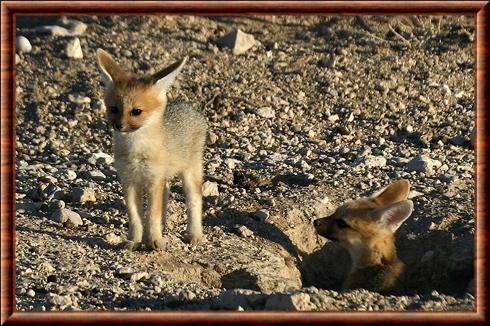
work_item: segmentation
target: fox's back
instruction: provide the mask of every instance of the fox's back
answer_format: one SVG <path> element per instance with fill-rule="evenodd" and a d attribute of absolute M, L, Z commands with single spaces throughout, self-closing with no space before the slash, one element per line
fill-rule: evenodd
<path fill-rule="evenodd" d="M 201 155 L 205 144 L 207 129 L 207 124 L 203 115 L 195 109 L 189 103 L 183 102 L 169 102 L 164 112 L 164 117 L 163 121 L 164 127 L 164 138 L 169 151 L 169 155 L 175 156 L 180 159 L 191 159 L 196 155 Z"/>

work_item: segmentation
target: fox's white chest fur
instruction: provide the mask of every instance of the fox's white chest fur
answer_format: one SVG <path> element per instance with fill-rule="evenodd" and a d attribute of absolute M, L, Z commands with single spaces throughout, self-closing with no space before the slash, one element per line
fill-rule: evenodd
<path fill-rule="evenodd" d="M 151 126 L 143 126 L 140 129 L 130 133 L 114 133 L 115 166 L 121 178 L 125 180 L 133 180 L 143 182 L 156 178 L 165 177 L 165 170 L 166 160 L 164 138 L 161 127 Z"/>

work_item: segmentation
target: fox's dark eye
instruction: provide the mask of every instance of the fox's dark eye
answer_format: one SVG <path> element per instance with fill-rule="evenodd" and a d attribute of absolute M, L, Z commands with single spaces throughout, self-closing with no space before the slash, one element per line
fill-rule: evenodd
<path fill-rule="evenodd" d="M 133 108 L 130 112 L 130 115 L 133 116 L 137 116 L 141 114 L 142 112 L 142 110 L 137 108 Z"/>
<path fill-rule="evenodd" d="M 337 221 L 336 219 L 337 226 L 340 228 L 347 228 L 350 226 L 342 219 L 338 219 Z"/>
<path fill-rule="evenodd" d="M 111 113 L 118 113 L 119 110 L 118 109 L 116 106 L 112 106 L 110 107 L 109 108 Z"/>

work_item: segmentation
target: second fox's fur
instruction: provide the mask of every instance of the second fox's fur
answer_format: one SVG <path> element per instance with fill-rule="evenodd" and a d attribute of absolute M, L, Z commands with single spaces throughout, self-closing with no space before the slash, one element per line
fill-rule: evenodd
<path fill-rule="evenodd" d="M 167 103 L 166 94 L 185 64 L 186 58 L 149 77 L 140 77 L 132 75 L 121 69 L 107 52 L 100 49 L 97 52 L 99 66 L 105 85 L 105 101 L 108 119 L 114 130 L 114 144 L 115 166 L 123 186 L 124 196 L 129 217 L 129 227 L 126 248 L 135 250 L 142 242 L 150 249 L 159 249 L 164 247 L 161 231 L 163 210 L 163 219 L 165 225 L 169 191 L 167 180 L 177 174 L 183 181 L 186 198 L 188 219 L 186 239 L 193 244 L 199 242 L 203 234 L 201 221 L 202 207 L 203 150 L 208 126 L 203 116 L 186 104 L 178 103 Z M 143 199 L 145 194 L 148 200 L 148 211 L 145 218 L 143 210 Z"/>
<path fill-rule="evenodd" d="M 364 198 L 349 202 L 341 206 L 332 215 L 314 221 L 314 226 L 320 235 L 339 243 L 348 250 L 352 260 L 352 267 L 343 287 L 348 289 L 357 288 L 362 288 L 374 291 L 382 291 L 392 288 L 395 284 L 404 267 L 403 263 L 397 257 L 395 244 L 394 233 L 403 222 L 411 215 L 413 208 L 413 202 L 407 199 L 410 187 L 408 180 L 398 180 L 370 198 Z"/>

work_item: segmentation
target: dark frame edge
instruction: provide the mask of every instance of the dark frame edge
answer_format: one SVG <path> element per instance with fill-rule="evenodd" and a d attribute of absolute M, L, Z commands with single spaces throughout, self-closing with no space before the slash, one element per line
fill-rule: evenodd
<path fill-rule="evenodd" d="M 47 14 L 55 12 L 65 14 L 116 14 L 127 13 L 129 7 L 132 14 L 153 14 L 157 13 L 178 14 L 240 14 L 244 15 L 257 14 L 341 14 L 389 14 L 387 15 L 417 13 L 428 14 L 474 14 L 489 2 L 487 1 L 373 1 L 360 0 L 354 1 L 297 1 L 212 1 L 117 1 L 100 3 L 93 1 L 50 1 L 33 3 L 29 1 L 5 1 L 13 12 L 20 14 L 32 13 L 32 7 L 36 8 L 35 14 Z"/>
<path fill-rule="evenodd" d="M 3 324 L 13 314 L 14 290 L 14 217 L 13 199 L 14 185 L 14 172 L 12 168 L 14 163 L 14 127 L 14 115 L 12 110 L 13 106 L 13 91 L 14 87 L 12 46 L 13 44 L 13 15 L 8 6 L 2 3 L 1 8 L 2 21 L 1 26 L 1 106 L 1 207 L 1 276 L 1 323 Z"/>
<path fill-rule="evenodd" d="M 489 127 L 487 114 L 488 106 L 488 95 L 490 92 L 488 80 L 489 43 L 489 2 L 476 13 L 476 85 L 475 89 L 476 103 L 476 122 L 475 127 L 476 133 L 475 138 L 476 160 L 475 174 L 476 178 L 476 226 L 477 230 L 475 239 L 476 243 L 476 249 L 475 253 L 476 261 L 476 288 L 477 310 L 487 321 L 488 308 L 487 295 L 486 291 L 487 287 L 487 279 L 485 271 L 488 265 L 486 248 L 488 247 L 488 240 L 484 230 L 487 230 L 488 225 L 484 214 L 488 212 L 487 205 L 485 201 L 487 193 L 488 163 L 487 159 L 488 151 L 488 141 L 487 134 Z"/>
<path fill-rule="evenodd" d="M 183 2 L 171 1 L 164 3 L 141 3 L 125 1 L 105 5 L 87 6 L 81 1 L 67 2 L 53 1 L 35 4 L 37 14 L 55 13 L 72 14 L 92 14 L 127 13 L 128 3 L 136 8 L 132 13 L 139 14 L 165 12 L 172 14 L 219 13 L 226 11 L 243 14 L 326 14 L 330 13 L 343 14 L 402 14 L 419 13 L 442 14 L 471 14 L 476 16 L 476 115 L 477 119 L 476 130 L 476 187 L 477 235 L 475 264 L 477 268 L 476 282 L 477 312 L 449 312 L 381 313 L 375 316 L 360 312 L 345 316 L 345 313 L 299 312 L 271 312 L 240 313 L 239 318 L 235 312 L 186 312 L 185 316 L 180 312 L 145 312 L 145 322 L 155 324 L 165 315 L 168 323 L 213 322 L 258 322 L 275 318 L 274 322 L 321 322 L 328 316 L 332 322 L 346 321 L 346 317 L 350 320 L 356 322 L 366 321 L 387 323 L 391 321 L 409 322 L 408 317 L 416 316 L 428 322 L 441 322 L 487 323 L 486 274 L 480 270 L 486 270 L 487 260 L 486 248 L 488 240 L 482 230 L 486 230 L 487 223 L 482 217 L 487 211 L 484 201 L 488 173 L 486 156 L 488 152 L 487 133 L 489 129 L 486 111 L 488 103 L 486 98 L 489 93 L 488 72 L 488 35 L 489 1 L 421 1 L 400 9 L 403 4 L 396 4 L 378 9 L 381 2 L 352 1 L 352 5 L 338 0 L 328 4 L 322 1 L 315 1 L 313 6 L 296 1 L 289 2 L 281 1 L 281 5 L 271 10 L 264 10 L 263 6 L 271 6 L 272 1 L 254 2 L 240 2 L 234 1 L 232 6 L 218 6 L 216 1 L 209 2 L 197 1 Z M 15 188 L 13 167 L 15 163 L 14 153 L 15 135 L 13 106 L 14 102 L 14 77 L 13 34 L 14 14 L 32 13 L 33 2 L 6 1 L 1 4 L 2 65 L 1 76 L 2 81 L 1 92 L 1 226 L 1 324 L 22 324 L 35 322 L 48 324 L 57 323 L 63 324 L 67 323 L 88 324 L 107 322 L 128 324 L 141 321 L 142 313 L 136 312 L 25 312 L 14 311 L 14 240 L 15 242 L 13 192 Z M 307 313 L 308 320 L 303 319 Z M 11 215 L 12 219 L 4 218 Z"/>

